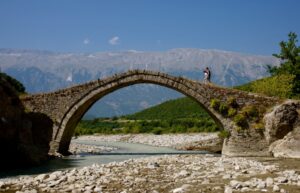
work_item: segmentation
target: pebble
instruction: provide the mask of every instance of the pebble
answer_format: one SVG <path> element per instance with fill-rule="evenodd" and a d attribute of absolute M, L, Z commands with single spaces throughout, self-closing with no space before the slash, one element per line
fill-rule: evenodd
<path fill-rule="evenodd" d="M 279 186 L 278 185 L 274 185 L 273 188 L 273 192 L 279 192 L 280 190 Z"/>
<path fill-rule="evenodd" d="M 268 177 L 266 180 L 266 185 L 267 187 L 271 187 L 272 186 L 274 182 L 273 178 Z"/>
<path fill-rule="evenodd" d="M 151 162 L 147 164 L 147 167 L 150 169 L 158 168 L 159 166 L 160 165 L 156 162 L 152 163 Z"/>
<path fill-rule="evenodd" d="M 264 181 L 259 180 L 257 186 L 258 189 L 262 189 L 266 187 L 266 182 Z"/>
<path fill-rule="evenodd" d="M 233 189 L 231 187 L 227 186 L 225 186 L 225 188 L 224 193 L 232 193 L 233 191 Z"/>
<path fill-rule="evenodd" d="M 50 176 L 47 174 L 41 174 L 36 177 L 34 179 L 41 182 Z"/>
<path fill-rule="evenodd" d="M 185 170 L 181 170 L 179 173 L 175 174 L 175 176 L 173 177 L 178 178 L 185 177 L 191 174 L 189 172 Z"/>

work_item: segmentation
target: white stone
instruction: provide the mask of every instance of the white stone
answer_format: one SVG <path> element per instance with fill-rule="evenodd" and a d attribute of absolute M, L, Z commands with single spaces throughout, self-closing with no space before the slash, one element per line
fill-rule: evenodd
<path fill-rule="evenodd" d="M 280 193 L 286 193 L 286 190 L 282 189 L 280 189 Z"/>
<path fill-rule="evenodd" d="M 156 162 L 151 162 L 147 164 L 147 167 L 150 169 L 158 168 L 159 166 L 160 165 Z"/>
<path fill-rule="evenodd" d="M 257 186 L 258 189 L 262 189 L 266 187 L 266 182 L 264 181 L 260 181 L 262 180 L 258 181 Z"/>
<path fill-rule="evenodd" d="M 240 182 L 236 180 L 231 180 L 230 182 L 230 186 L 235 189 L 243 188 L 242 187 L 242 186 L 241 182 Z"/>
<path fill-rule="evenodd" d="M 271 187 L 272 186 L 274 182 L 273 178 L 269 177 L 266 179 L 266 185 L 267 187 Z"/>
<path fill-rule="evenodd" d="M 227 186 L 225 186 L 225 188 L 224 193 L 232 193 L 233 191 L 233 189 L 231 187 Z"/>
<path fill-rule="evenodd" d="M 49 175 L 47 174 L 41 174 L 36 177 L 34 179 L 41 182 L 49 177 Z"/>
<path fill-rule="evenodd" d="M 241 192 L 249 192 L 251 189 L 247 187 L 243 187 L 241 190 Z"/>
<path fill-rule="evenodd" d="M 33 189 L 31 190 L 27 190 L 23 193 L 37 193 L 37 190 Z"/>
<path fill-rule="evenodd" d="M 181 170 L 179 173 L 175 174 L 175 178 L 181 177 L 185 177 L 191 174 L 186 170 Z"/>
<path fill-rule="evenodd" d="M 172 192 L 173 193 L 184 193 L 185 192 L 183 188 L 180 187 L 180 188 L 173 189 Z"/>
<path fill-rule="evenodd" d="M 94 192 L 101 193 L 102 189 L 102 187 L 97 186 L 94 188 Z"/>
<path fill-rule="evenodd" d="M 240 166 L 238 165 L 236 165 L 234 169 L 238 171 L 239 169 L 240 171 Z"/>
<path fill-rule="evenodd" d="M 0 181 L 0 188 L 2 188 L 5 184 L 3 181 Z"/>
<path fill-rule="evenodd" d="M 224 174 L 222 178 L 225 179 L 231 179 L 232 177 L 232 175 L 230 174 L 225 174 L 225 176 Z"/>
<path fill-rule="evenodd" d="M 279 186 L 278 185 L 274 185 L 273 188 L 273 192 L 279 192 L 280 190 Z"/>
<path fill-rule="evenodd" d="M 46 186 L 50 187 L 53 187 L 59 184 L 60 183 L 59 180 L 57 181 L 52 181 Z"/>

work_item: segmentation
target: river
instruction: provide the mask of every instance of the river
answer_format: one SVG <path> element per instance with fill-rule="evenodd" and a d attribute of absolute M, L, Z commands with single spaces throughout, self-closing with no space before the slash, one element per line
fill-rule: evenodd
<path fill-rule="evenodd" d="M 70 168 L 75 168 L 87 166 L 91 165 L 94 163 L 100 164 L 104 164 L 112 162 L 118 162 L 126 160 L 135 158 L 152 156 L 157 155 L 183 154 L 204 154 L 208 152 L 202 151 L 184 151 L 166 147 L 157 147 L 143 144 L 139 144 L 122 142 L 107 142 L 95 141 L 79 140 L 75 140 L 76 143 L 80 143 L 84 144 L 93 145 L 113 147 L 118 148 L 116 150 L 95 155 L 95 154 L 82 153 L 82 154 L 66 156 L 66 157 L 59 159 L 52 159 L 46 162 L 41 165 L 24 169 L 16 169 L 4 172 L 0 170 L 0 179 L 3 178 L 17 177 L 21 175 L 34 175 L 43 173 L 47 173 L 59 170 L 62 170 Z"/>

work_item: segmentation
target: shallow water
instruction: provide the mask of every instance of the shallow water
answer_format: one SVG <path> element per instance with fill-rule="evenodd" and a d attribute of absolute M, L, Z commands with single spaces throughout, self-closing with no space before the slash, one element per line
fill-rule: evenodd
<path fill-rule="evenodd" d="M 204 154 L 209 152 L 201 151 L 185 151 L 177 150 L 172 148 L 164 147 L 156 147 L 148 145 L 122 142 L 101 142 L 95 141 L 73 140 L 77 143 L 80 143 L 92 145 L 106 146 L 111 147 L 115 147 L 119 149 L 109 152 L 107 152 L 96 155 L 88 154 L 87 153 L 83 154 L 67 156 L 63 158 L 59 159 L 53 159 L 46 162 L 39 166 L 25 169 L 16 169 L 6 172 L 0 172 L 0 178 L 15 177 L 22 175 L 32 175 L 36 174 L 45 173 L 71 168 L 82 167 L 94 164 L 95 163 L 100 164 L 104 164 L 116 161 L 118 162 L 130 159 L 159 155 L 182 154 Z"/>

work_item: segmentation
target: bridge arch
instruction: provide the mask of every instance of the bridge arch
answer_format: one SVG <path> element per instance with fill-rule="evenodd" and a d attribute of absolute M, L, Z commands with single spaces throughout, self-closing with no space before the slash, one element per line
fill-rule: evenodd
<path fill-rule="evenodd" d="M 251 105 L 263 107 L 269 107 L 281 101 L 271 97 L 266 97 L 251 93 L 205 84 L 182 77 L 176 77 L 164 73 L 142 70 L 134 70 L 114 75 L 104 79 L 100 79 L 83 84 L 64 89 L 58 90 L 54 92 L 23 96 L 21 100 L 28 112 L 36 112 L 44 114 L 53 121 L 53 130 L 52 139 L 50 143 L 50 149 L 49 154 L 59 152 L 64 154 L 68 152 L 69 145 L 76 126 L 88 109 L 97 101 L 108 94 L 125 87 L 141 83 L 149 83 L 158 85 L 175 90 L 189 97 L 194 100 L 207 111 L 210 115 L 220 127 L 234 133 L 234 127 L 236 127 L 231 118 L 225 117 L 210 107 L 210 103 L 212 99 L 218 99 L 225 102 L 230 97 L 234 97 L 240 106 L 247 105 Z M 246 149 L 248 151 L 250 147 L 254 153 L 257 149 L 262 149 L 266 152 L 267 145 L 263 136 L 253 135 L 249 139 L 249 143 L 245 143 L 243 136 L 236 134 L 227 140 L 226 146 L 232 148 L 227 148 L 225 152 L 237 155 L 243 155 Z"/>
<path fill-rule="evenodd" d="M 204 92 L 199 92 L 199 88 L 194 86 L 200 84 L 180 77 L 174 77 L 166 74 L 160 73 L 155 73 L 144 71 L 131 71 L 126 73 L 125 73 L 111 77 L 103 81 L 98 80 L 98 84 L 95 84 L 93 89 L 90 90 L 77 100 L 72 105 L 65 113 L 61 120 L 57 131 L 54 135 L 54 140 L 58 145 L 57 151 L 65 154 L 68 150 L 69 145 L 74 132 L 77 125 L 83 116 L 94 103 L 99 100 L 106 95 L 111 93 L 119 89 L 129 86 L 137 84 L 146 83 L 154 84 L 169 88 L 177 91 L 189 97 L 194 100 L 207 111 L 210 115 L 221 128 L 224 128 L 223 118 L 212 109 L 209 107 L 210 101 L 210 97 L 207 97 Z"/>

